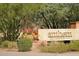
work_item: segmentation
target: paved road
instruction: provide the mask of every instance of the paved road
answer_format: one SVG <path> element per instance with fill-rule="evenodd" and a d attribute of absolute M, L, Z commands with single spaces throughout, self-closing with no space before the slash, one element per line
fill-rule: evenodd
<path fill-rule="evenodd" d="M 73 52 L 61 53 L 46 53 L 34 52 L 0 52 L 0 56 L 79 56 L 79 52 Z"/>

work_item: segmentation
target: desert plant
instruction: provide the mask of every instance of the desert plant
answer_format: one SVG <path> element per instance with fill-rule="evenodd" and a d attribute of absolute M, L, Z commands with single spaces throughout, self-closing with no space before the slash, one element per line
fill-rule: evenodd
<path fill-rule="evenodd" d="M 65 43 L 60 43 L 54 44 L 54 43 L 48 46 L 47 46 L 43 47 L 45 46 L 41 47 L 41 51 L 44 52 L 57 53 L 65 52 L 69 51 L 69 46 L 64 44 Z"/>
<path fill-rule="evenodd" d="M 8 48 L 8 45 L 9 41 L 3 41 L 1 45 L 2 48 Z"/>
<path fill-rule="evenodd" d="M 8 46 L 8 48 L 12 48 L 13 50 L 13 48 L 17 49 L 17 42 L 13 41 L 9 41 Z"/>
<path fill-rule="evenodd" d="M 0 47 L 1 49 L 2 40 L 0 38 Z"/>
<path fill-rule="evenodd" d="M 31 50 L 32 44 L 32 40 L 27 38 L 22 38 L 17 41 L 18 50 L 22 52 L 28 51 Z"/>
<path fill-rule="evenodd" d="M 53 52 L 57 53 L 55 52 L 59 53 L 62 52 L 75 51 L 79 51 L 79 41 L 78 40 L 76 41 L 72 41 L 68 44 L 64 44 L 63 42 L 56 42 L 58 43 L 52 42 L 48 45 L 50 46 L 42 46 L 41 49 L 42 52 L 46 52 L 55 53 Z"/>
<path fill-rule="evenodd" d="M 17 45 L 15 41 L 9 41 L 5 40 L 7 41 L 2 41 L 1 46 L 1 48 L 17 48 Z"/>
<path fill-rule="evenodd" d="M 79 41 L 73 41 L 69 44 L 70 50 L 71 51 L 79 51 Z"/>

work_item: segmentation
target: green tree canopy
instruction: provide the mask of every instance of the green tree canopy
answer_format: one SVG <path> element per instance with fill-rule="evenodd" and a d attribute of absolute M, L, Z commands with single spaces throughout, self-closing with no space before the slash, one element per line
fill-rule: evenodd
<path fill-rule="evenodd" d="M 68 28 L 68 27 L 70 23 L 70 22 L 74 21 L 78 21 L 79 19 L 79 4 L 0 4 L 0 32 L 4 33 L 4 39 L 12 40 L 16 40 L 18 37 L 20 33 L 20 29 L 25 28 L 32 27 L 33 25 L 38 26 L 41 28 L 55 28 L 53 29 L 58 28 Z"/>

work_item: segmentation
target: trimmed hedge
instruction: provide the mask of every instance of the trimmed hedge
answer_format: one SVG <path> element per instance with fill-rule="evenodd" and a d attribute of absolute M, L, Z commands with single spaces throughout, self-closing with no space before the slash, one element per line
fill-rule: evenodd
<path fill-rule="evenodd" d="M 17 41 L 18 51 L 25 52 L 26 51 L 30 51 L 32 46 L 32 40 L 28 38 L 22 38 Z"/>
<path fill-rule="evenodd" d="M 1 48 L 17 48 L 17 43 L 14 41 L 6 41 L 8 40 L 4 41 L 1 43 Z"/>
<path fill-rule="evenodd" d="M 71 51 L 79 51 L 79 41 L 71 41 L 71 43 L 67 44 L 61 43 L 63 42 L 54 43 L 50 43 L 50 45 L 48 46 L 43 46 L 41 47 L 41 51 L 44 52 L 55 53 L 59 53 Z"/>
<path fill-rule="evenodd" d="M 73 51 L 79 51 L 79 41 L 72 41 L 69 45 L 70 49 L 68 50 Z"/>
<path fill-rule="evenodd" d="M 44 52 L 57 53 L 65 52 L 69 51 L 69 47 L 63 43 L 58 43 L 60 44 L 53 44 L 48 46 L 42 47 L 41 46 L 41 51 Z"/>

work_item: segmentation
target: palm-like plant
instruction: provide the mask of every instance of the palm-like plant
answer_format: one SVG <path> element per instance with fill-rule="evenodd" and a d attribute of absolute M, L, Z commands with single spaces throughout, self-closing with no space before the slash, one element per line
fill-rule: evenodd
<path fill-rule="evenodd" d="M 47 5 L 40 9 L 37 13 L 35 17 L 36 17 L 35 20 L 36 18 L 39 23 L 41 27 L 42 26 L 45 28 L 67 28 L 68 26 L 68 21 L 69 19 L 65 16 L 68 14 L 69 10 L 69 8 L 64 6 L 64 4 L 47 4 Z M 40 23 L 40 21 L 41 21 L 41 22 Z"/>

